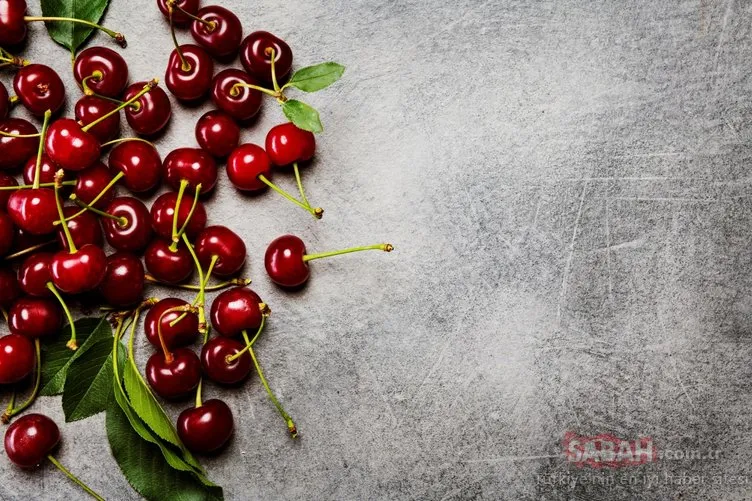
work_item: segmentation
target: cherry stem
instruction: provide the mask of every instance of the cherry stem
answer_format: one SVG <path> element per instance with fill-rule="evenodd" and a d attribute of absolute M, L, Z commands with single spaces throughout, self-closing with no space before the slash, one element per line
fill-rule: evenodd
<path fill-rule="evenodd" d="M 258 176 L 258 179 L 276 192 L 295 204 L 312 214 L 315 218 L 320 219 L 323 214 L 323 208 L 313 208 L 297 199 L 275 184 L 268 179 L 263 175 L 263 174 Z"/>
<path fill-rule="evenodd" d="M 31 138 L 40 137 L 41 135 L 40 133 L 30 134 L 16 134 L 8 133 L 1 131 L 0 132 L 0 136 L 6 137 L 17 138 Z"/>
<path fill-rule="evenodd" d="M 9 423 L 10 419 L 14 416 L 22 412 L 30 406 L 35 400 L 37 396 L 41 379 L 41 347 L 39 338 L 34 339 L 36 361 L 35 370 L 35 383 L 31 394 L 24 403 L 17 407 L 11 407 L 0 416 L 0 420 L 5 424 Z M 15 391 L 11 403 L 13 404 L 15 400 Z"/>
<path fill-rule="evenodd" d="M 159 318 L 157 324 L 157 332 L 161 347 L 165 356 L 165 363 L 171 363 L 174 359 L 172 354 L 166 344 L 163 337 L 161 327 L 162 320 L 165 315 L 179 310 L 175 308 L 169 308 L 162 313 Z"/>
<path fill-rule="evenodd" d="M 17 95 L 13 95 L 8 98 L 9 102 L 12 106 L 18 103 L 20 99 Z"/>
<path fill-rule="evenodd" d="M 90 89 L 89 88 L 89 93 L 84 92 L 87 96 L 94 97 L 108 101 L 119 105 L 124 103 L 123 101 L 118 99 L 107 96 L 102 95 L 97 93 Z M 141 106 L 140 102 L 136 102 L 129 105 L 134 111 L 138 111 Z"/>
<path fill-rule="evenodd" d="M 104 75 L 100 70 L 94 70 L 92 74 L 82 79 L 81 84 L 84 95 L 89 96 L 94 96 L 95 92 L 88 86 L 87 81 L 92 79 L 100 82 Z"/>
<path fill-rule="evenodd" d="M 55 239 L 50 241 L 41 243 L 27 248 L 12 254 L 4 256 L 4 260 L 11 260 L 16 258 L 25 256 L 28 254 L 35 252 L 40 249 L 51 244 L 55 243 Z"/>
<path fill-rule="evenodd" d="M 205 286 L 203 291 L 208 292 L 220 290 L 232 286 L 244 286 L 250 284 L 252 280 L 245 278 L 236 278 L 210 286 Z M 200 286 L 187 284 L 171 284 L 163 282 L 148 274 L 145 275 L 145 280 L 152 283 L 168 287 L 172 287 L 187 290 L 191 290 L 196 291 L 200 290 Z"/>
<path fill-rule="evenodd" d="M 127 138 L 121 138 L 110 141 L 102 144 L 101 147 L 105 147 L 124 142 L 137 141 L 145 143 L 153 147 L 156 147 L 153 143 L 147 140 L 137 137 L 131 137 Z"/>
<path fill-rule="evenodd" d="M 28 16 L 24 17 L 24 22 L 34 22 L 38 21 L 51 22 L 68 22 L 82 24 L 102 31 L 111 37 L 124 49 L 128 45 L 123 34 L 117 32 L 92 22 L 75 18 L 63 17 L 43 17 Z"/>
<path fill-rule="evenodd" d="M 203 24 L 212 32 L 216 29 L 217 23 L 214 21 L 208 21 L 194 15 L 180 7 L 175 0 L 168 0 L 169 7 L 173 8 L 178 10 L 191 19 L 192 19 Z"/>
<path fill-rule="evenodd" d="M 11 394 L 11 398 L 5 412 L 5 414 L 10 413 L 13 408 L 15 404 L 16 397 L 16 393 L 15 389 L 14 389 Z"/>
<path fill-rule="evenodd" d="M 168 3 L 169 20 L 170 28 L 171 35 L 175 49 L 181 62 L 181 70 L 185 72 L 191 71 L 192 67 L 185 58 L 183 54 L 177 39 L 175 32 L 173 16 L 174 9 L 172 4 Z"/>
<path fill-rule="evenodd" d="M 0 187 L 0 191 L 13 191 L 21 189 L 31 189 L 35 187 L 32 185 L 19 185 L 17 186 L 4 186 Z M 64 181 L 60 182 L 61 186 L 74 186 L 78 183 L 75 181 Z M 40 183 L 38 187 L 54 187 L 55 183 Z"/>
<path fill-rule="evenodd" d="M 32 188 L 37 190 L 40 186 L 40 179 L 42 158 L 44 149 L 44 144 L 49 123 L 52 112 L 48 109 L 44 114 L 44 118 L 38 149 L 35 169 L 35 173 Z"/>
<path fill-rule="evenodd" d="M 294 172 L 296 180 L 303 203 L 310 207 L 311 206 L 306 196 L 301 180 L 298 164 L 297 161 L 293 163 Z"/>
<path fill-rule="evenodd" d="M 123 176 L 124 178 L 124 174 L 122 171 L 117 173 L 113 178 L 102 190 L 88 205 L 91 207 L 97 203 Z M 66 222 L 76 218 L 81 215 L 85 212 L 91 209 L 84 207 L 79 211 L 69 217 L 65 219 Z M 72 200 L 78 200 L 74 193 L 69 198 Z M 59 220 L 53 223 L 55 225 L 62 224 Z"/>
<path fill-rule="evenodd" d="M 54 458 L 51 454 L 46 457 L 62 472 L 71 480 L 81 487 L 84 491 L 97 501 L 106 501 L 104 499 L 74 475 Z M 115 360 L 115 364 L 117 363 L 115 358 L 112 359 Z"/>
<path fill-rule="evenodd" d="M 281 90 L 278 84 L 276 76 L 275 65 L 275 51 L 273 47 L 266 47 L 265 53 L 270 56 L 271 74 L 272 81 L 273 87 L 277 94 L 281 96 Z"/>
<path fill-rule="evenodd" d="M 256 333 L 251 341 L 248 341 L 247 335 L 247 331 L 243 330 L 242 333 L 245 337 L 246 345 L 243 349 L 232 355 L 228 355 L 225 359 L 225 363 L 229 364 L 241 357 L 244 353 L 248 351 L 256 341 L 265 327 L 266 316 L 265 313 L 262 317 L 260 325 Z"/>
<path fill-rule="evenodd" d="M 316 259 L 324 258 L 343 254 L 368 250 L 381 250 L 385 252 L 391 252 L 394 248 L 391 244 L 385 243 L 383 244 L 377 244 L 368 246 L 356 247 L 341 250 L 312 254 L 307 254 L 303 256 L 303 261 L 306 262 Z"/>
<path fill-rule="evenodd" d="M 184 235 L 193 216 L 198 203 L 198 200 L 202 185 L 199 183 L 196 187 L 195 191 L 192 205 L 190 210 L 183 224 L 179 230 L 178 230 L 176 235 L 173 235 L 173 241 L 169 248 L 173 252 L 175 252 L 181 237 Z M 176 218 L 177 216 L 179 204 L 176 205 L 174 216 Z M 175 219 L 173 219 L 174 224 L 175 223 Z"/>
<path fill-rule="evenodd" d="M 199 275 L 199 282 L 200 286 L 199 291 L 194 302 L 194 306 L 198 307 L 198 315 L 199 323 L 198 332 L 204 335 L 204 344 L 206 342 L 208 335 L 204 305 L 205 301 L 205 285 L 204 274 L 201 265 L 193 248 L 185 233 L 183 233 L 182 238 L 193 260 Z"/>
<path fill-rule="evenodd" d="M 251 84 L 243 83 L 236 83 L 231 88 L 229 94 L 232 97 L 238 97 L 241 88 L 247 88 L 255 90 L 261 92 L 270 96 L 278 99 L 284 97 L 279 93 L 274 91 L 266 88 Z"/>
<path fill-rule="evenodd" d="M 178 228 L 179 210 L 185 190 L 190 182 L 184 179 L 180 181 L 179 189 L 176 200 L 173 214 L 172 229 L 172 243 L 179 241 Z"/>
<path fill-rule="evenodd" d="M 56 205 L 59 217 L 68 245 L 69 254 L 74 254 L 78 250 L 74 242 L 66 221 L 63 211 L 62 205 L 59 196 L 59 190 L 60 188 L 59 183 L 64 175 L 64 171 L 61 169 L 55 173 L 55 180 L 56 182 L 54 188 Z"/>
<path fill-rule="evenodd" d="M 206 291 L 206 287 L 209 281 L 214 268 L 220 256 L 216 255 L 212 255 L 212 257 L 209 266 L 205 275 L 205 278 L 203 284 L 203 290 Z"/>
<path fill-rule="evenodd" d="M 70 195 L 70 199 L 80 207 L 84 209 L 100 216 L 114 220 L 118 222 L 120 227 L 123 228 L 127 227 L 129 221 L 125 216 L 119 217 L 108 213 L 90 205 L 85 202 L 79 198 L 74 194 Z"/>
<path fill-rule="evenodd" d="M 62 307 L 66 316 L 68 319 L 71 330 L 71 336 L 66 346 L 70 349 L 74 351 L 78 348 L 76 338 L 76 330 L 74 321 L 70 311 L 64 300 L 52 282 L 48 282 L 46 286 L 58 300 Z"/>
<path fill-rule="evenodd" d="M 5 63 L 0 65 L 1 66 L 11 66 L 21 67 L 29 65 L 30 61 L 14 55 L 0 47 L 0 61 L 3 61 Z"/>
<path fill-rule="evenodd" d="M 200 379 L 199 384 L 196 391 L 195 403 L 195 407 L 198 408 L 202 406 L 202 387 L 203 379 L 204 378 Z"/>
<path fill-rule="evenodd" d="M 84 132 L 88 132 L 93 127 L 99 123 L 107 119 L 111 116 L 117 113 L 124 108 L 132 104 L 159 84 L 157 79 L 153 79 L 147 83 L 141 91 L 140 91 L 129 100 L 122 103 L 116 108 L 81 128 Z"/>

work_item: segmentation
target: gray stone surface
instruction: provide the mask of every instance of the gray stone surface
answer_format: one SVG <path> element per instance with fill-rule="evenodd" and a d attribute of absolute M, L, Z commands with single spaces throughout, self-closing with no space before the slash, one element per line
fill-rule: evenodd
<path fill-rule="evenodd" d="M 272 193 L 258 198 L 240 198 L 223 177 L 209 206 L 211 222 L 229 224 L 246 238 L 253 284 L 275 311 L 259 349 L 273 387 L 299 424 L 302 439 L 291 442 L 256 378 L 234 392 L 208 385 L 205 395 L 226 398 L 235 412 L 238 432 L 225 454 L 205 461 L 212 478 L 225 487 L 228 499 L 282 499 L 739 500 L 752 498 L 749 409 L 752 347 L 750 158 L 750 108 L 751 6 L 740 0 L 563 2 L 489 1 L 329 1 L 288 2 L 224 0 L 243 19 L 247 31 L 266 28 L 291 42 L 297 66 L 332 58 L 348 66 L 343 81 L 309 100 L 321 110 L 326 130 L 318 139 L 317 161 L 304 174 L 310 197 L 328 210 L 319 223 Z M 664 460 L 638 467 L 599 470 L 568 465 L 561 444 L 565 431 L 588 435 L 610 433 L 623 438 L 653 437 L 658 450 L 720 450 L 718 460 Z M 315 251 L 386 240 L 398 247 L 393 254 L 366 253 L 315 263 L 309 287 L 290 295 L 273 287 L 262 271 L 265 244 L 285 231 L 299 234 Z M 101 415 L 65 427 L 60 459 L 109 499 L 137 499 L 110 456 Z M 161 76 L 171 47 L 168 32 L 152 1 L 113 0 L 106 23 L 127 33 L 132 79 Z M 0 499 L 81 499 L 84 494 L 49 466 L 28 474 L 0 461 Z M 191 110 L 177 106 L 168 134 L 158 142 L 161 153 L 193 143 L 193 125 L 206 106 Z M 34 25 L 26 55 L 55 67 L 71 83 L 68 57 Z M 244 139 L 258 143 L 282 115 L 269 100 L 256 126 L 244 132 Z M 43 398 L 34 407 L 62 421 L 59 399 Z M 613 485 L 584 484 L 595 476 Z M 141 363 L 152 350 L 140 343 Z"/>

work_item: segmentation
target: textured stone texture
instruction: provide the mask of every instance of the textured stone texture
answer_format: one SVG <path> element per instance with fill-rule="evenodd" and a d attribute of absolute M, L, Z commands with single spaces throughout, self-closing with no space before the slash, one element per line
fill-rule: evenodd
<path fill-rule="evenodd" d="M 209 207 L 211 222 L 231 224 L 247 241 L 254 286 L 275 310 L 259 349 L 271 383 L 300 426 L 301 440 L 291 442 L 256 378 L 233 392 L 208 385 L 205 395 L 225 397 L 235 411 L 238 432 L 225 454 L 205 461 L 212 478 L 225 487 L 228 499 L 360 499 L 661 500 L 748 499 L 752 490 L 749 412 L 752 322 L 749 183 L 751 7 L 741 0 L 649 1 L 329 1 L 287 2 L 224 0 L 244 21 L 247 31 L 266 28 L 291 42 L 297 66 L 332 58 L 348 66 L 343 81 L 308 100 L 321 110 L 326 130 L 319 138 L 317 160 L 304 176 L 311 200 L 327 208 L 320 223 L 275 195 L 239 198 L 223 177 Z M 583 434 L 611 433 L 624 438 L 652 436 L 659 449 L 721 450 L 719 460 L 675 460 L 616 470 L 578 469 L 565 461 L 560 441 L 567 430 Z M 398 247 L 394 254 L 367 253 L 314 263 L 312 281 L 304 291 L 288 295 L 271 286 L 262 270 L 265 244 L 284 231 L 301 235 L 315 251 L 388 239 Z M 133 80 L 162 75 L 171 46 L 168 31 L 152 1 L 113 0 L 106 22 L 128 34 L 127 56 Z M 109 453 L 101 416 L 65 426 L 60 459 L 109 499 L 136 499 Z M 0 462 L 0 499 L 80 499 L 84 494 L 48 465 L 32 475 Z M 207 106 L 177 110 L 168 133 L 158 144 L 163 156 L 174 147 L 194 144 L 193 125 Z M 67 54 L 46 38 L 42 26 L 33 26 L 27 56 L 54 66 L 71 83 Z M 258 123 L 243 138 L 258 143 L 282 115 L 269 100 Z M 34 406 L 62 421 L 59 399 L 44 398 Z M 684 474 L 705 476 L 690 486 L 669 483 Z M 614 485 L 583 484 L 593 474 L 613 479 Z M 742 476 L 714 484 L 714 474 Z M 151 348 L 139 347 L 142 363 Z M 100 34 L 93 43 L 110 45 Z"/>

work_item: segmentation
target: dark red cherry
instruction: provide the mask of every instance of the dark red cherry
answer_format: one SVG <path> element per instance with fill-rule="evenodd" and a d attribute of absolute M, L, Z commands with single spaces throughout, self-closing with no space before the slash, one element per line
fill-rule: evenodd
<path fill-rule="evenodd" d="M 30 158 L 36 155 L 38 149 L 39 141 L 39 137 L 14 137 L 0 136 L 0 169 L 14 169 L 20 167 Z M 0 132 L 18 135 L 29 135 L 38 133 L 37 128 L 29 122 L 23 119 L 17 118 L 10 118 L 0 123 Z"/>
<path fill-rule="evenodd" d="M 240 128 L 230 115 L 218 110 L 214 110 L 206 113 L 197 121 L 195 132 L 197 141 L 200 146 L 211 155 L 217 158 L 226 158 L 238 144 L 240 136 Z"/>
<path fill-rule="evenodd" d="M 40 414 L 29 414 L 19 418 L 9 426 L 5 435 L 5 450 L 9 460 L 18 466 L 24 468 L 32 468 L 38 465 L 47 458 L 60 441 L 60 434 L 58 426 L 49 418 Z"/>
<path fill-rule="evenodd" d="M 18 300 L 14 303 L 9 311 L 9 316 L 8 323 L 11 333 L 25 336 L 31 338 L 37 338 L 49 336 L 53 336 L 58 333 L 62 326 L 63 318 L 63 313 L 58 303 L 54 299 L 44 298 L 26 297 Z"/>
<path fill-rule="evenodd" d="M 167 192 L 156 199 L 152 205 L 151 210 L 152 227 L 157 235 L 167 239 L 172 239 L 173 219 L 177 202 L 177 193 L 173 192 Z M 189 239 L 195 238 L 198 234 L 206 225 L 207 217 L 203 204 L 199 201 L 196 205 L 193 215 L 192 215 L 185 232 Z M 185 193 L 181 200 L 178 210 L 177 226 L 179 230 L 187 219 L 194 201 L 194 197 Z"/>
<path fill-rule="evenodd" d="M 151 218 L 148 210 L 141 200 L 130 197 L 117 197 L 104 209 L 107 213 L 120 218 L 125 218 L 124 222 L 107 218 L 102 219 L 106 239 L 111 246 L 118 250 L 138 253 L 144 250 L 151 240 L 153 232 L 151 224 Z"/>
<path fill-rule="evenodd" d="M 268 274 L 272 281 L 279 285 L 291 288 L 297 287 L 303 284 L 308 280 L 310 273 L 309 267 L 303 259 L 306 253 L 305 243 L 299 238 L 292 235 L 285 235 L 277 238 L 269 244 L 265 256 L 265 266 Z"/>
<path fill-rule="evenodd" d="M 31 296 L 40 297 L 50 297 L 54 294 L 47 288 L 47 284 L 52 281 L 50 269 L 53 254 L 48 252 L 38 252 L 27 257 L 20 267 L 18 273 L 18 282 L 23 292 Z"/>
<path fill-rule="evenodd" d="M 99 286 L 99 290 L 107 304 L 117 307 L 124 307 L 133 305 L 141 301 L 143 296 L 145 271 L 140 259 L 134 255 L 126 252 L 117 252 L 107 257 L 107 269 L 104 277 Z"/>
<path fill-rule="evenodd" d="M 181 244 L 173 251 L 170 247 L 171 243 L 162 239 L 154 239 L 147 248 L 144 257 L 145 264 L 146 268 L 153 277 L 162 282 L 170 284 L 175 284 L 183 282 L 191 276 L 195 268 L 192 258 L 188 250 Z"/>
<path fill-rule="evenodd" d="M 267 153 L 259 146 L 250 143 L 239 146 L 231 153 L 227 161 L 226 167 L 227 175 L 234 186 L 239 189 L 245 191 L 259 191 L 264 189 L 268 186 L 257 178 L 263 174 L 267 179 L 271 179 L 271 165 Z"/>
<path fill-rule="evenodd" d="M 75 120 L 67 118 L 61 118 L 52 123 L 49 127 L 45 142 L 46 153 L 55 164 L 64 169 L 71 171 L 81 171 L 93 165 L 100 159 L 100 142 L 95 136 L 83 130 Z"/>
<path fill-rule="evenodd" d="M 275 126 L 267 133 L 266 142 L 266 151 L 272 163 L 277 166 L 283 166 L 298 162 L 304 162 L 310 160 L 313 156 L 315 152 L 315 137 L 313 133 L 300 129 L 292 123 L 286 123 Z"/>
<path fill-rule="evenodd" d="M 60 251 L 54 255 L 50 266 L 52 281 L 57 288 L 65 293 L 76 294 L 92 290 L 96 288 L 104 278 L 107 268 L 107 260 L 103 250 L 99 247 L 90 244 L 83 246 L 73 253 L 66 250 Z"/>
<path fill-rule="evenodd" d="M 77 180 L 74 191 L 77 198 L 87 204 L 90 204 L 104 189 L 112 180 L 113 176 L 111 170 L 106 167 L 101 161 L 97 161 L 94 165 L 85 170 L 78 173 Z M 112 201 L 116 193 L 116 187 L 112 186 L 92 205 L 96 208 L 103 209 Z"/>
<path fill-rule="evenodd" d="M 6 174 L 0 173 L 0 187 L 11 187 L 18 186 L 18 182 L 15 178 L 11 176 Z M 8 200 L 13 192 L 13 190 L 0 190 L 0 209 L 5 210 Z"/>
<path fill-rule="evenodd" d="M 188 66 L 183 68 L 183 63 L 176 48 L 170 55 L 165 76 L 165 84 L 172 94 L 181 101 L 195 101 L 204 96 L 210 88 L 214 69 L 214 62 L 204 49 L 195 45 L 186 44 L 179 47 Z"/>
<path fill-rule="evenodd" d="M 57 72 L 48 66 L 40 64 L 30 64 L 17 70 L 13 84 L 15 92 L 22 104 L 34 115 L 42 117 L 48 109 L 54 114 L 61 108 L 65 100 L 65 87 Z"/>
<path fill-rule="evenodd" d="M 242 42 L 240 52 L 241 63 L 247 72 L 267 83 L 271 83 L 271 58 L 269 49 L 274 49 L 275 72 L 278 82 L 284 81 L 289 74 L 292 66 L 293 54 L 288 44 L 271 33 L 263 31 L 257 31 L 248 35 Z"/>
<path fill-rule="evenodd" d="M 232 436 L 234 428 L 232 412 L 228 406 L 222 400 L 213 399 L 205 401 L 200 407 L 186 409 L 179 415 L 176 428 L 181 440 L 189 450 L 198 453 L 207 453 L 215 451 L 224 446 Z"/>
<path fill-rule="evenodd" d="M 8 213 L 16 225 L 24 231 L 34 235 L 42 235 L 50 233 L 55 229 L 54 223 L 59 217 L 56 204 L 56 198 L 54 190 L 45 188 L 37 189 L 21 189 L 13 192 L 9 199 L 7 207 Z"/>
<path fill-rule="evenodd" d="M 154 87 L 131 105 L 124 108 L 125 115 L 129 124 L 137 134 L 149 136 L 153 135 L 163 130 L 167 125 L 171 117 L 171 103 L 165 91 L 160 87 Z M 122 101 L 128 101 L 141 91 L 148 82 L 138 82 L 129 86 L 123 96 Z"/>
<path fill-rule="evenodd" d="M 2 211 L 0 211 L 0 256 L 7 255 L 13 247 L 13 242 L 16 230 L 13 221 L 9 215 Z"/>
<path fill-rule="evenodd" d="M 229 276 L 239 272 L 246 260 L 246 247 L 242 239 L 230 229 L 224 226 L 207 226 L 197 237 L 195 243 L 195 251 L 202 266 L 207 269 L 214 256 L 218 256 L 211 274 L 219 276 Z"/>
<path fill-rule="evenodd" d="M 1 121 L 7 118 L 9 113 L 10 107 L 10 102 L 8 93 L 6 88 L 0 81 L 0 121 Z"/>
<path fill-rule="evenodd" d="M 50 183 L 54 182 L 54 178 L 56 173 L 60 168 L 52 162 L 50 158 L 45 154 L 43 153 L 40 165 L 40 175 L 39 179 L 40 183 Z M 36 156 L 31 156 L 23 167 L 22 175 L 24 183 L 28 185 L 33 184 L 36 171 L 37 160 Z M 71 177 L 67 173 L 62 180 L 66 180 Z"/>
<path fill-rule="evenodd" d="M 167 298 L 160 301 L 149 309 L 144 323 L 144 327 L 147 338 L 150 343 L 161 350 L 161 344 L 159 339 L 158 322 L 161 317 L 161 335 L 169 350 L 189 345 L 195 342 L 198 337 L 198 318 L 195 313 L 189 312 L 178 322 L 173 326 L 169 325 L 184 313 L 173 309 L 188 306 L 188 302 L 175 298 Z"/>
<path fill-rule="evenodd" d="M 20 44 L 26 38 L 27 28 L 24 18 L 27 6 L 25 0 L 0 0 L 0 46 L 12 46 Z"/>
<path fill-rule="evenodd" d="M 163 165 L 165 180 L 174 190 L 178 190 L 182 180 L 188 181 L 188 193 L 195 193 L 196 185 L 201 184 L 201 194 L 211 191 L 217 183 L 217 166 L 213 157 L 202 149 L 196 148 L 178 148 L 169 153 L 165 158 Z"/>
<path fill-rule="evenodd" d="M 90 47 L 79 53 L 75 60 L 73 71 L 76 81 L 81 85 L 85 77 L 91 77 L 86 80 L 86 86 L 97 94 L 113 98 L 118 98 L 125 88 L 128 78 L 128 66 L 122 56 L 115 51 L 105 47 Z M 101 73 L 100 77 L 94 76 L 95 72 Z"/>
<path fill-rule="evenodd" d="M 77 248 L 83 247 L 88 244 L 101 247 L 104 241 L 101 227 L 98 217 L 91 212 L 87 211 L 66 222 L 71 234 L 73 241 Z M 57 241 L 61 248 L 65 250 L 69 250 L 67 240 L 62 225 L 57 225 Z M 80 211 L 79 206 L 67 206 L 63 208 L 63 212 L 66 218 L 72 216 Z"/>
<path fill-rule="evenodd" d="M 212 56 L 218 58 L 225 58 L 234 54 L 239 48 L 242 38 L 242 23 L 236 15 L 224 7 L 213 5 L 199 9 L 197 17 L 211 24 L 210 25 L 194 20 L 191 26 L 191 32 L 195 41 L 204 48 Z"/>
<path fill-rule="evenodd" d="M 204 346 L 201 353 L 201 362 L 204 373 L 213 381 L 223 384 L 235 384 L 245 379 L 250 373 L 252 361 L 249 353 L 245 352 L 237 358 L 229 362 L 226 359 L 242 351 L 245 347 L 245 345 L 233 339 L 225 337 L 214 337 L 207 342 Z"/>
<path fill-rule="evenodd" d="M 6 308 L 17 299 L 21 294 L 21 288 L 20 288 L 16 273 L 12 270 L 8 268 L 0 268 L 0 306 Z"/>
<path fill-rule="evenodd" d="M 182 398 L 193 392 L 197 387 L 201 379 L 201 365 L 197 355 L 192 350 L 185 348 L 179 348 L 171 352 L 170 357 L 166 357 L 163 353 L 155 353 L 148 359 L 145 372 L 147 380 L 154 391 L 163 398 L 172 400 Z"/>
<path fill-rule="evenodd" d="M 261 299 L 254 291 L 245 287 L 238 287 L 224 291 L 218 295 L 212 304 L 210 315 L 212 325 L 218 334 L 228 337 L 235 337 L 245 330 L 250 330 L 252 335 L 261 325 L 263 312 L 260 304 L 264 304 Z"/>
<path fill-rule="evenodd" d="M 199 0 L 177 0 L 175 3 L 184 11 L 196 16 L 199 6 Z M 175 26 L 186 26 L 191 23 L 192 19 L 178 9 L 173 9 L 172 19 Z M 167 0 L 157 0 L 157 4 L 160 10 L 167 19 L 169 19 L 169 12 Z"/>
<path fill-rule="evenodd" d="M 212 85 L 212 99 L 217 107 L 237 120 L 244 121 L 250 119 L 258 113 L 262 102 L 262 95 L 259 91 L 245 87 L 234 88 L 235 84 L 243 84 L 260 85 L 259 81 L 239 69 L 225 69 L 214 77 Z"/>
<path fill-rule="evenodd" d="M 115 103 L 95 96 L 84 96 L 77 101 L 74 109 L 76 121 L 83 125 L 86 125 L 115 110 L 119 106 Z M 111 115 L 91 128 L 88 132 L 97 138 L 101 143 L 105 143 L 119 136 L 120 130 L 120 112 L 116 112 Z"/>
<path fill-rule="evenodd" d="M 150 191 L 158 185 L 161 179 L 162 161 L 158 152 L 153 145 L 140 141 L 127 141 L 118 144 L 111 150 L 108 161 L 109 166 L 113 173 L 122 172 L 125 178 L 123 182 L 128 189 L 135 193 Z"/>
<path fill-rule="evenodd" d="M 16 334 L 10 334 L 0 337 L 0 384 L 10 384 L 18 382 L 30 375 L 34 368 L 35 364 L 35 349 L 31 340 L 24 336 Z"/>

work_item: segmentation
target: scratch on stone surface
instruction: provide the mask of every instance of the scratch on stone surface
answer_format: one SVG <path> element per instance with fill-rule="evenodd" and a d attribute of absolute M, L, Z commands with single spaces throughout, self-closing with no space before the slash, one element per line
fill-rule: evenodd
<path fill-rule="evenodd" d="M 730 15 L 732 11 L 734 0 L 727 0 L 727 6 L 722 20 L 721 29 L 719 36 L 718 41 L 716 48 L 714 60 L 714 72 L 713 70 L 714 78 L 713 76 L 714 83 L 717 74 L 721 49 L 723 45 L 725 36 L 726 29 Z"/>
<path fill-rule="evenodd" d="M 624 249 L 628 249 L 639 248 L 645 244 L 645 239 L 641 237 L 630 241 L 617 244 L 610 244 L 610 232 L 607 226 L 607 246 L 602 250 L 612 251 Z"/>
<path fill-rule="evenodd" d="M 655 152 L 635 153 L 631 153 L 618 155 L 614 155 L 610 158 L 616 159 L 627 158 L 647 158 L 656 157 L 675 156 L 682 155 L 684 152 L 671 151 L 666 152 Z"/>
<path fill-rule="evenodd" d="M 588 184 L 587 181 L 583 186 L 581 193 L 579 206 L 575 221 L 571 242 L 569 248 L 569 253 L 565 267 L 559 296 L 559 300 L 557 310 L 557 325 L 560 325 L 561 321 L 561 313 L 563 302 L 566 296 L 568 285 L 568 278 L 574 253 L 574 248 L 578 229 L 584 203 L 585 195 Z"/>
<path fill-rule="evenodd" d="M 706 199 L 683 198 L 661 197 L 606 197 L 606 199 L 614 201 L 643 201 L 666 202 L 676 202 L 699 203 L 716 203 L 720 201 L 718 198 Z M 596 197 L 596 199 L 602 199 L 605 197 Z"/>
<path fill-rule="evenodd" d="M 606 257 L 608 277 L 608 289 L 609 299 L 613 304 L 613 276 L 611 262 L 611 249 L 610 226 L 610 209 L 609 200 L 604 200 L 605 210 L 605 218 L 606 240 Z"/>

